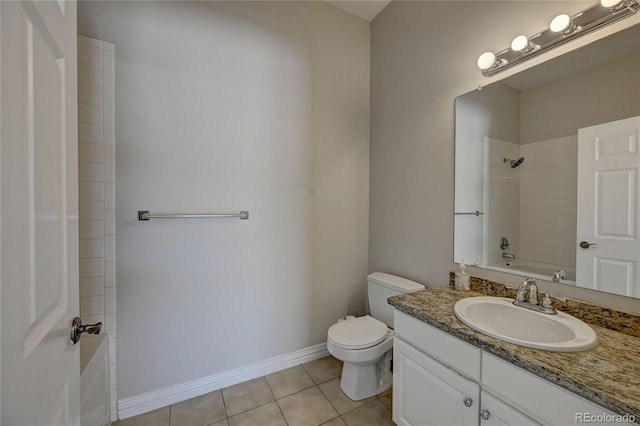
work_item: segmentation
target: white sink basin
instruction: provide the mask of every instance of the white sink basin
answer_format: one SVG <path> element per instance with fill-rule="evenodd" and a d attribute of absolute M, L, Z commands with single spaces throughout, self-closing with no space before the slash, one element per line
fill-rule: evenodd
<path fill-rule="evenodd" d="M 485 297 L 471 297 L 460 300 L 454 305 L 454 312 L 457 318 L 465 324 L 475 330 L 500 340 L 522 346 L 550 351 L 563 352 L 577 352 L 591 349 L 598 344 L 597 337 L 592 328 L 577 318 L 561 312 L 556 315 L 543 314 L 513 305 L 511 298 Z"/>

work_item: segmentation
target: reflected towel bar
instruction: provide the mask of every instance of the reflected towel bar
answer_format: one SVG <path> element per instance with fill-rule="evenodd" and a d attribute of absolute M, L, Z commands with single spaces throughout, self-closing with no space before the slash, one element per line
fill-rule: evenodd
<path fill-rule="evenodd" d="M 138 221 L 149 221 L 150 219 L 177 218 L 230 218 L 249 219 L 249 211 L 241 211 L 238 213 L 212 214 L 151 214 L 151 212 L 147 210 L 148 211 L 138 211 Z"/>
<path fill-rule="evenodd" d="M 454 213 L 454 215 L 473 215 L 478 216 L 483 215 L 483 213 L 479 211 L 474 211 L 476 212 L 466 212 Z"/>

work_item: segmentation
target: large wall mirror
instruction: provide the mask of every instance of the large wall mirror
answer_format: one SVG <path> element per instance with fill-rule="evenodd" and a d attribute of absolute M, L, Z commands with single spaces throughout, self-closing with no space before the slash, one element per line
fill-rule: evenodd
<path fill-rule="evenodd" d="M 636 25 L 456 99 L 455 162 L 454 260 L 489 269 L 542 279 L 634 297 L 640 297 L 640 83 L 640 25 Z"/>

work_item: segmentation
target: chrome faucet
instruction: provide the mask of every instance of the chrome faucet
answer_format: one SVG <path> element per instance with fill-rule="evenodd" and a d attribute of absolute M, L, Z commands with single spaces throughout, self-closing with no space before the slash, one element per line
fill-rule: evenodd
<path fill-rule="evenodd" d="M 523 282 L 519 287 L 517 291 L 516 301 L 519 302 L 525 302 L 527 298 L 527 294 L 529 291 L 531 284 L 535 285 L 535 279 L 531 278 L 526 278 Z M 536 288 L 536 294 L 537 292 L 537 286 Z"/>
<path fill-rule="evenodd" d="M 566 272 L 562 270 L 559 270 L 552 274 L 552 282 L 557 283 L 559 283 L 560 280 L 564 280 L 568 279 L 568 276 Z"/>
<path fill-rule="evenodd" d="M 505 252 L 502 253 L 502 258 L 511 260 L 515 260 L 516 259 L 515 255 Z"/>
<path fill-rule="evenodd" d="M 554 315 L 558 312 L 553 308 L 551 303 L 550 294 L 546 292 L 541 305 L 538 304 L 538 288 L 535 279 L 531 278 L 526 278 L 522 284 L 518 287 L 516 298 L 512 303 L 517 306 L 543 313 Z M 528 294 L 528 302 L 527 299 L 527 292 Z"/>

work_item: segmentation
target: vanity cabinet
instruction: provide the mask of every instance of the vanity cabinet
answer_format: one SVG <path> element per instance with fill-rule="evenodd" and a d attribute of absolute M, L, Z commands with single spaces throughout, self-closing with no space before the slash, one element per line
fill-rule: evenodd
<path fill-rule="evenodd" d="M 394 318 L 395 326 L 393 392 L 393 421 L 401 426 L 460 425 L 488 426 L 501 425 L 569 425 L 586 423 L 578 418 L 580 413 L 595 415 L 613 415 L 613 413 L 543 379 L 404 313 L 396 310 Z"/>
<path fill-rule="evenodd" d="M 400 426 L 419 425 L 424 426 L 431 425 L 451 425 L 468 426 L 477 425 L 480 390 L 479 385 L 469 380 L 400 339 L 394 339 L 394 377 L 393 400 L 393 420 Z"/>

